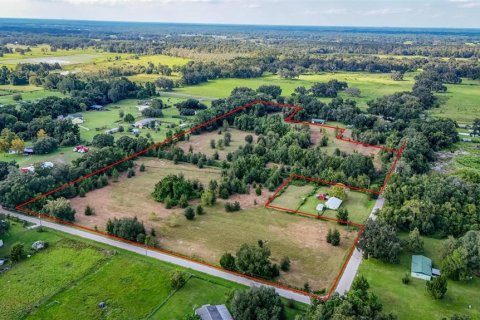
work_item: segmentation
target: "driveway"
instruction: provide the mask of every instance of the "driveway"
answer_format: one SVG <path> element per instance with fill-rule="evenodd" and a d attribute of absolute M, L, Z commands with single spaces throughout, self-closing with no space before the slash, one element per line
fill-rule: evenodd
<path fill-rule="evenodd" d="M 358 271 L 359 265 L 361 264 L 363 257 L 362 252 L 356 248 L 355 248 L 353 253 L 347 265 L 337 286 L 335 292 L 339 293 L 340 295 L 344 295 L 349 290 Z M 384 197 L 379 197 L 376 201 L 371 213 L 370 212 L 369 219 L 375 220 L 377 218 L 374 213 L 379 209 L 383 208 L 384 204 Z"/>

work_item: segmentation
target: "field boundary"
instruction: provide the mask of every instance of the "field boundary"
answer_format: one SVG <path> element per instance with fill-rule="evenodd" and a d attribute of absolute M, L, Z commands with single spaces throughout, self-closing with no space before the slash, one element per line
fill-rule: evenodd
<path fill-rule="evenodd" d="M 256 105 L 267 105 L 285 108 L 289 108 L 294 110 L 283 121 L 296 124 L 309 125 L 337 130 L 336 139 L 368 147 L 372 147 L 387 151 L 394 152 L 396 156 L 380 190 L 376 190 L 343 185 L 347 188 L 355 190 L 378 195 L 382 194 L 406 146 L 406 142 L 398 149 L 386 148 L 382 146 L 366 144 L 362 142 L 343 137 L 346 128 L 302 121 L 294 120 L 295 115 L 302 110 L 302 106 L 259 100 L 254 101 L 238 107 L 226 113 L 184 131 L 151 146 L 139 152 L 133 154 L 104 167 L 35 197 L 16 206 L 15 209 L 26 214 L 43 218 L 84 230 L 117 240 L 179 258 L 187 260 L 252 280 L 256 282 L 281 289 L 290 291 L 319 300 L 328 300 L 333 292 L 346 267 L 364 229 L 364 225 L 351 222 L 339 221 L 335 219 L 324 217 L 324 219 L 352 225 L 360 228 L 359 232 L 331 288 L 326 296 L 320 296 L 311 292 L 307 292 L 271 281 L 229 270 L 220 267 L 185 255 L 135 242 L 71 222 L 46 215 L 26 208 L 24 207 L 40 199 L 66 188 L 92 176 L 96 175 L 124 162 L 135 158 L 149 151 L 172 142 L 183 136 L 187 135 L 238 112 Z M 339 182 L 327 181 L 293 175 L 284 181 L 271 197 L 267 200 L 266 207 L 288 212 L 295 211 L 290 209 L 273 206 L 270 204 L 282 189 L 285 188 L 292 179 L 298 178 L 331 185 L 335 185 Z M 315 215 L 296 211 L 292 213 L 319 218 Z"/>

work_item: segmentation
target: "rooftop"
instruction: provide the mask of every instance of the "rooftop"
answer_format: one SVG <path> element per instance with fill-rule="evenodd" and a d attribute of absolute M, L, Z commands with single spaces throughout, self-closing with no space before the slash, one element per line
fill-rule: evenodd
<path fill-rule="evenodd" d="M 422 255 L 412 255 L 412 259 L 411 270 L 413 272 L 430 276 L 432 276 L 432 263 L 431 259 Z"/>

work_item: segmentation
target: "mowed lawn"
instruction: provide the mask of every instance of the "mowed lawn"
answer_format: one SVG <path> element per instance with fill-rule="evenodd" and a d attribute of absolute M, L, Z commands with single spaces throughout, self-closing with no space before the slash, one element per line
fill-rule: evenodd
<path fill-rule="evenodd" d="M 16 154 L 0 153 L 0 161 L 14 161 L 20 166 L 27 166 L 47 161 L 59 164 L 69 163 L 73 160 L 78 158 L 82 156 L 82 154 L 74 152 L 72 147 L 60 147 L 55 151 L 51 153 L 43 155 L 30 155 Z"/>
<path fill-rule="evenodd" d="M 134 99 L 127 99 L 104 106 L 107 109 L 103 111 L 91 111 L 83 112 L 84 119 L 84 123 L 80 124 L 80 128 L 81 138 L 87 141 L 91 141 L 96 134 L 103 133 L 109 129 L 115 128 L 120 126 L 124 126 L 125 132 L 112 134 L 117 139 L 123 136 L 134 136 L 131 132 L 126 131 L 132 125 L 120 119 L 119 114 L 121 111 L 125 114 L 132 114 L 136 121 L 140 120 L 145 118 L 138 109 L 138 100 Z M 165 140 L 169 125 L 179 125 L 183 121 L 178 117 L 179 113 L 178 108 L 172 107 L 162 110 L 165 116 L 158 118 L 160 122 L 160 129 L 158 132 L 149 128 L 140 128 L 140 135 L 145 137 L 148 132 L 156 143 Z M 185 99 L 169 98 L 168 104 L 171 105 Z M 163 99 L 166 103 L 166 99 Z"/>
<path fill-rule="evenodd" d="M 440 107 L 432 110 L 431 114 L 437 117 L 448 118 L 455 120 L 460 123 L 471 124 L 475 118 L 480 118 L 480 80 L 471 80 L 463 79 L 462 84 L 452 85 L 451 84 L 447 85 L 448 89 L 446 93 L 441 93 L 437 94 L 441 103 Z"/>
<path fill-rule="evenodd" d="M 228 297 L 227 293 L 245 287 L 231 282 L 206 275 L 192 270 L 188 270 L 150 258 L 75 237 L 45 228 L 43 232 L 23 228 L 20 223 L 14 222 L 9 232 L 4 238 L 7 247 L 0 249 L 0 257 L 5 256 L 13 242 L 22 242 L 29 248 L 34 240 L 43 240 L 49 242 L 49 248 L 12 266 L 10 270 L 0 274 L 0 285 L 2 289 L 2 299 L 0 299 L 0 319 L 126 319 L 183 319 L 188 312 L 206 303 L 227 304 Z M 170 286 L 170 274 L 176 270 L 185 271 L 188 279 L 187 285 L 174 292 Z M 306 306 L 296 304 L 296 309 L 287 309 L 287 320 L 293 320 Z M 101 302 L 106 302 L 106 308 L 102 309 L 97 306 Z"/>
<path fill-rule="evenodd" d="M 303 86 L 308 89 L 316 82 L 326 82 L 330 80 L 335 79 L 348 82 L 350 87 L 358 87 L 361 91 L 361 96 L 353 99 L 357 101 L 360 108 L 365 109 L 367 101 L 383 95 L 390 94 L 400 91 L 409 91 L 413 85 L 413 81 L 414 73 L 406 73 L 404 81 L 392 81 L 389 74 L 384 74 L 360 72 L 327 72 L 325 73 L 301 75 L 298 79 L 284 79 L 276 75 L 266 75 L 262 77 L 249 79 L 224 79 L 214 80 L 194 86 L 189 86 L 175 89 L 174 92 L 189 94 L 198 96 L 223 98 L 229 96 L 232 90 L 236 87 L 249 87 L 255 89 L 262 85 L 279 85 L 283 90 L 282 95 L 287 96 L 291 95 L 296 87 Z M 340 96 L 347 97 L 343 91 Z"/>
<path fill-rule="evenodd" d="M 25 244 L 25 249 L 29 251 L 34 239 L 47 241 L 51 244 L 49 248 L 23 261 L 8 271 L 0 274 L 0 287 L 2 291 L 2 299 L 0 299 L 0 319 L 17 319 L 22 318 L 47 299 L 92 271 L 106 258 L 107 253 L 92 246 L 76 242 L 49 234 L 49 232 L 39 233 L 33 230 L 27 231 L 18 229 L 22 227 L 15 226 L 9 233 L 19 233 L 3 239 L 9 247 L 15 242 L 20 241 Z M 2 251 L 2 257 L 7 253 Z"/>
<path fill-rule="evenodd" d="M 343 228 L 335 224 L 263 208 L 264 199 L 267 195 L 257 196 L 252 192 L 248 195 L 237 195 L 228 201 L 241 201 L 243 210 L 235 213 L 226 213 L 221 199 L 214 207 L 205 207 L 206 214 L 197 217 L 192 221 L 188 221 L 183 215 L 184 208 L 165 209 L 164 205 L 153 200 L 151 196 L 155 184 L 168 174 L 184 174 L 187 179 L 199 179 L 206 187 L 211 179 L 220 179 L 220 169 L 206 167 L 201 169 L 189 164 L 174 164 L 170 161 L 142 157 L 138 162 L 146 165 L 146 172 L 137 172 L 136 176 L 129 179 L 123 178 L 117 183 L 112 183 L 108 186 L 88 193 L 84 198 L 77 197 L 71 200 L 72 206 L 77 212 L 77 222 L 83 225 L 104 230 L 107 220 L 116 217 L 136 217 L 145 224 L 147 230 L 155 229 L 161 248 L 215 264 L 219 263 L 220 256 L 226 252 L 236 252 L 243 243 L 254 243 L 258 240 L 265 240 L 271 248 L 274 261 L 278 263 L 283 256 L 288 256 L 292 262 L 292 270 L 284 274 L 277 280 L 301 288 L 307 280 L 315 290 L 328 289 L 332 280 L 337 274 L 348 250 L 351 246 L 357 233 Z M 325 242 L 328 229 L 338 227 L 342 234 L 342 244 L 338 247 L 332 247 Z M 96 210 L 95 215 L 85 217 L 83 213 L 87 204 Z M 196 205 L 199 201 L 192 201 L 191 205 Z"/>
<path fill-rule="evenodd" d="M 410 273 L 411 254 L 405 252 L 401 257 L 400 264 L 392 265 L 373 259 L 364 260 L 359 269 L 359 274 L 367 278 L 373 292 L 377 294 L 386 312 L 392 312 L 398 315 L 399 320 L 417 319 L 422 320 L 439 320 L 457 314 L 469 315 L 473 319 L 480 319 L 480 278 L 476 277 L 471 281 L 465 282 L 448 280 L 448 290 L 443 300 L 433 300 L 426 291 L 426 282 L 419 279 L 412 278 L 410 284 L 404 285 L 401 280 L 405 275 Z M 425 244 L 425 250 L 424 255 L 432 259 L 434 267 L 440 267 L 442 246 L 445 241 L 423 237 Z"/>
<path fill-rule="evenodd" d="M 280 207 L 313 214 L 317 214 L 316 206 L 321 203 L 325 203 L 325 201 L 318 200 L 316 196 L 318 194 L 328 194 L 330 187 L 317 185 L 313 183 L 309 183 L 302 186 L 291 183 L 284 190 L 281 194 L 277 196 L 271 204 Z M 374 201 L 367 194 L 351 190 L 347 190 L 347 199 L 342 203 L 341 207 L 347 209 L 349 213 L 349 220 L 353 222 L 363 224 L 368 217 L 374 205 Z M 323 211 L 322 216 L 337 219 L 337 211 L 327 209 Z"/>

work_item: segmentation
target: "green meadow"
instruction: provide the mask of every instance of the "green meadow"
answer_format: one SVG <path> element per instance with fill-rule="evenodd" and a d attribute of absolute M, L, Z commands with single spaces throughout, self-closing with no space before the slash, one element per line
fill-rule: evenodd
<path fill-rule="evenodd" d="M 187 269 L 182 268 L 153 259 L 44 228 L 41 233 L 35 229 L 27 229 L 19 222 L 12 222 L 12 226 L 7 235 L 3 237 L 5 245 L 0 251 L 0 257 L 7 256 L 12 244 L 18 242 L 24 243 L 27 253 L 34 241 L 41 240 L 49 242 L 48 248 L 10 266 L 10 270 L 0 274 L 0 286 L 2 290 L 2 299 L 0 299 L 0 319 L 136 319 L 183 319 L 188 313 L 204 304 L 228 304 L 232 291 L 246 287 Z M 184 286 L 178 290 L 172 290 L 170 286 L 170 274 L 177 270 L 185 272 L 188 280 Z M 287 319 L 292 320 L 304 311 L 305 305 L 294 304 L 295 309 L 287 308 Z M 105 302 L 106 308 L 99 308 L 99 302 Z"/>
<path fill-rule="evenodd" d="M 367 278 L 373 292 L 377 294 L 386 312 L 394 312 L 400 320 L 416 319 L 421 320 L 438 320 L 457 314 L 468 315 L 473 319 L 480 319 L 480 278 L 476 277 L 466 282 L 449 280 L 446 296 L 441 300 L 433 300 L 426 291 L 426 281 L 412 277 L 409 285 L 403 284 L 401 280 L 406 274 L 410 274 L 411 253 L 402 253 L 399 265 L 384 263 L 374 259 L 368 259 L 363 261 L 359 269 L 359 274 Z M 423 237 L 425 250 L 424 255 L 432 259 L 433 266 L 438 268 L 441 261 L 440 254 L 444 240 Z"/>

